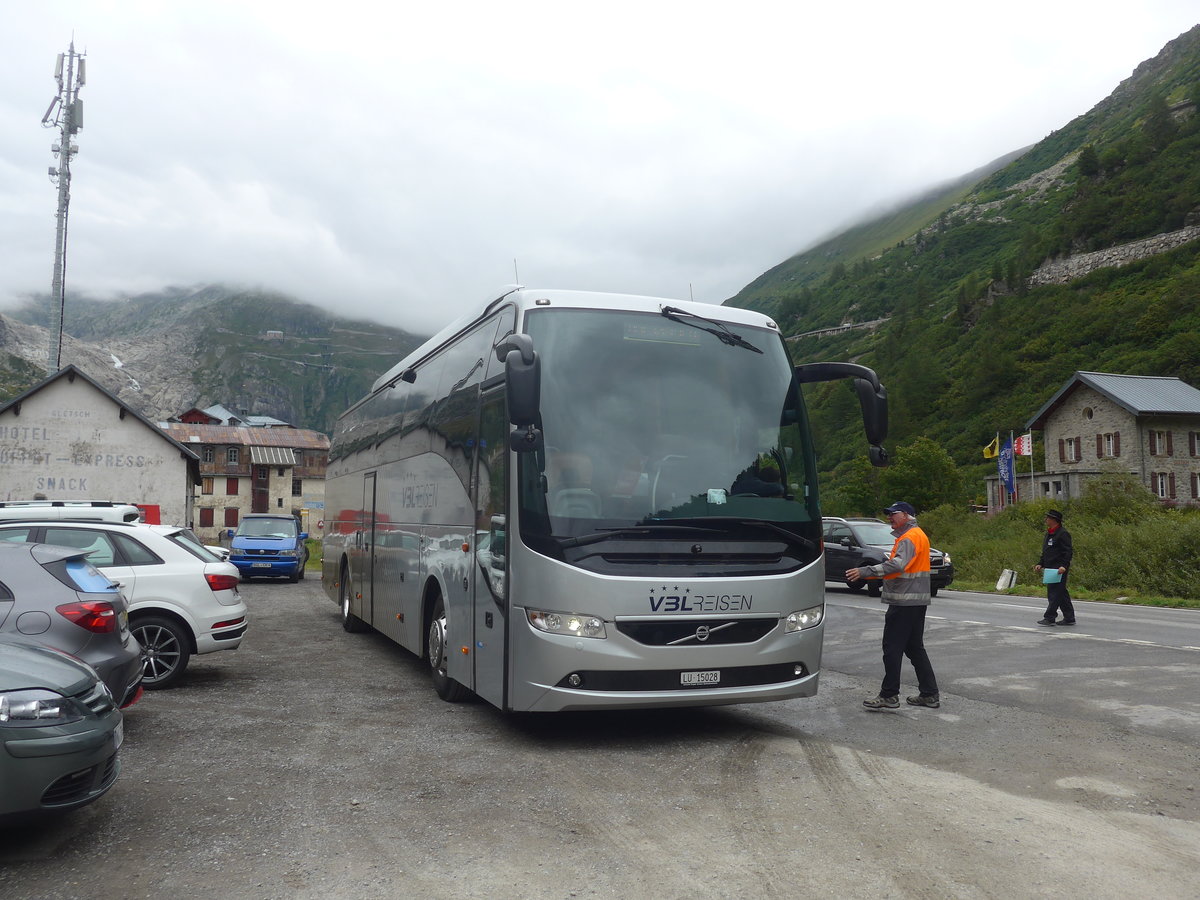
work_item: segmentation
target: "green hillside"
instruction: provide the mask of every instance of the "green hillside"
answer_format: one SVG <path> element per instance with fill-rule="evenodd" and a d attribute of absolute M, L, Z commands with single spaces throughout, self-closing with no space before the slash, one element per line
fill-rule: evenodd
<path fill-rule="evenodd" d="M 1200 387 L 1200 241 L 1122 267 L 1100 269 L 1068 283 L 1031 287 L 1028 278 L 1041 263 L 1200 225 L 1200 28 L 1196 26 L 1140 67 L 1103 102 L 969 188 L 945 194 L 939 209 L 930 197 L 791 259 L 755 281 L 727 303 L 761 310 L 777 317 L 797 360 L 852 359 L 876 368 L 890 392 L 892 447 L 926 436 L 944 448 L 964 471 L 970 494 L 982 492 L 982 476 L 994 468 L 979 452 L 995 433 L 1019 429 L 1076 369 L 1177 376 Z M 845 384 L 829 384 L 811 393 L 813 419 L 821 438 L 821 464 L 836 486 L 835 469 L 862 455 L 864 449 L 853 395 Z M 883 319 L 882 325 L 821 336 L 801 336 L 818 328 Z M 873 251 L 867 238 L 891 234 L 896 238 L 881 252 Z M 915 222 L 922 226 L 897 237 L 898 226 Z"/>

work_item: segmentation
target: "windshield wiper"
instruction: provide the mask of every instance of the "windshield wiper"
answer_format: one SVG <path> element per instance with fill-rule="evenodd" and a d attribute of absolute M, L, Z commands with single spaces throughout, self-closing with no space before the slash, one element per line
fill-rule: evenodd
<path fill-rule="evenodd" d="M 723 323 L 677 308 L 669 306 L 663 306 L 660 311 L 662 316 L 677 322 L 694 327 L 713 335 L 727 345 L 740 347 L 762 354 L 762 350 L 737 334 L 733 332 Z M 713 328 L 698 324 L 692 319 L 706 322 L 717 327 Z"/>
<path fill-rule="evenodd" d="M 711 523 L 719 527 L 704 527 L 703 530 L 710 531 L 718 531 L 723 534 L 728 534 L 728 526 L 746 526 L 764 529 L 782 536 L 791 543 L 798 544 L 815 551 L 818 547 L 817 543 L 784 527 L 768 521 L 756 519 L 745 519 L 737 517 L 706 517 L 701 520 L 707 524 Z M 695 521 L 693 520 L 678 520 L 682 521 Z"/>
<path fill-rule="evenodd" d="M 574 537 L 557 539 L 560 546 L 564 548 L 580 546 L 603 541 L 618 537 L 629 537 L 646 535 L 658 531 L 667 530 L 712 533 L 723 533 L 720 529 L 711 528 L 693 525 L 669 523 L 644 523 L 632 527 L 612 528 Z"/>

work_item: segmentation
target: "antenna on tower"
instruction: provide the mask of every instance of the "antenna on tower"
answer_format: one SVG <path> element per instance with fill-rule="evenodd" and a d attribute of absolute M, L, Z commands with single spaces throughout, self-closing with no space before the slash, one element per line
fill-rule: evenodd
<path fill-rule="evenodd" d="M 79 148 L 71 140 L 83 126 L 83 106 L 78 92 L 86 80 L 84 54 L 75 52 L 73 36 L 68 51 L 57 55 L 54 74 L 58 89 L 41 121 L 43 127 L 60 129 L 60 138 L 50 149 L 58 158 L 58 165 L 49 167 L 48 173 L 52 183 L 57 184 L 58 196 L 56 241 L 51 294 L 51 323 L 47 365 L 47 372 L 52 375 L 61 368 L 62 342 L 64 329 L 66 249 L 71 174 L 70 169 L 71 160 Z"/>

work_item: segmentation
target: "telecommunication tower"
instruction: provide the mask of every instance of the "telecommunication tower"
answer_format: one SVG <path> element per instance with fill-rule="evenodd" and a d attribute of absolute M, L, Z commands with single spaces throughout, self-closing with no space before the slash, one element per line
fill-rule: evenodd
<path fill-rule="evenodd" d="M 76 53 L 72 39 L 68 52 L 58 54 L 55 70 L 55 78 L 59 89 L 42 119 L 42 125 L 47 128 L 57 128 L 60 132 L 59 140 L 50 148 L 59 161 L 57 167 L 51 166 L 48 171 L 51 182 L 57 185 L 58 195 L 56 241 L 52 280 L 51 315 L 51 328 L 47 366 L 48 373 L 53 374 L 61 368 L 63 321 L 65 306 L 65 279 L 68 213 L 70 198 L 70 167 L 72 159 L 79 150 L 73 139 L 83 124 L 83 108 L 79 93 L 86 80 L 84 53 Z"/>

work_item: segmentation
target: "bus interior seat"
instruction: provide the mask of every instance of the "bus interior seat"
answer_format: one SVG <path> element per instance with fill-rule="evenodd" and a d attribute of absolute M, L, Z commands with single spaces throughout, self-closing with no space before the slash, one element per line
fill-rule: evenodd
<path fill-rule="evenodd" d="M 591 490 L 587 488 L 565 488 L 555 492 L 551 511 L 552 515 L 561 517 L 584 518 L 599 518 L 601 514 L 601 507 L 600 498 Z"/>

